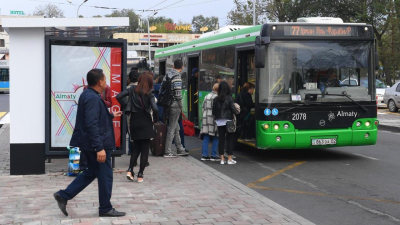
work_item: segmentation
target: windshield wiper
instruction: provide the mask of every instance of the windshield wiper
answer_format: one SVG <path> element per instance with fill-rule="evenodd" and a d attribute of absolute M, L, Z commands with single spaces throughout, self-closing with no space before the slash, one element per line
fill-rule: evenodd
<path fill-rule="evenodd" d="M 308 102 L 306 103 L 301 103 L 295 106 L 282 111 L 280 112 L 282 113 L 298 108 L 305 105 L 321 105 L 321 103 L 312 103 Z"/>
<path fill-rule="evenodd" d="M 325 93 L 327 94 L 314 94 L 317 95 L 325 95 L 336 96 L 340 96 L 348 98 L 350 100 L 357 105 L 366 112 L 369 113 L 369 110 L 365 107 L 359 103 L 353 100 L 349 95 L 345 94 L 331 94 Z"/>

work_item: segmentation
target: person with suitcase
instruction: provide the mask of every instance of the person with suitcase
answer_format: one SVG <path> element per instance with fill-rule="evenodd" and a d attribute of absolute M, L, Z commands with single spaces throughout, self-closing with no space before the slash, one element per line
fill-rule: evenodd
<path fill-rule="evenodd" d="M 153 77 L 148 71 L 139 76 L 137 87 L 131 88 L 124 92 L 121 92 L 119 98 L 123 98 L 129 95 L 130 107 L 130 127 L 131 139 L 134 141 L 131 156 L 129 169 L 126 176 L 128 180 L 133 181 L 135 176 L 133 169 L 135 163 L 140 155 L 140 167 L 137 178 L 137 182 L 143 182 L 143 173 L 148 161 L 150 143 L 150 139 L 155 138 L 155 133 L 153 127 L 153 121 L 158 124 L 159 118 L 157 106 L 155 102 L 155 98 L 152 92 L 153 86 Z M 151 115 L 151 110 L 153 111 L 153 115 Z"/>

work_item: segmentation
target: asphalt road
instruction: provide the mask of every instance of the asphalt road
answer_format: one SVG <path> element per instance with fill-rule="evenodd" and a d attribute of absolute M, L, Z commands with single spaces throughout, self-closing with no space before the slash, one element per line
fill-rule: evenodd
<path fill-rule="evenodd" d="M 315 150 L 274 150 L 266 151 L 258 150 L 241 144 L 234 153 L 237 157 L 237 165 L 221 165 L 217 162 L 206 161 L 204 163 L 232 178 L 252 188 L 261 194 L 316 224 L 325 224 L 329 225 L 338 224 L 377 224 L 381 225 L 392 224 L 400 224 L 400 155 L 399 144 L 400 134 L 380 130 L 377 146 L 331 148 Z M 191 151 L 191 155 L 200 161 L 201 149 Z"/>
<path fill-rule="evenodd" d="M 0 112 L 9 112 L 9 94 L 7 93 L 8 94 L 2 93 L 0 93 Z"/>

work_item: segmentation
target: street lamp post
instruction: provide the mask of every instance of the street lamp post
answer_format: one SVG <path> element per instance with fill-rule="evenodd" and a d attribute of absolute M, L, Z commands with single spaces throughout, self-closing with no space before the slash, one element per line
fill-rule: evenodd
<path fill-rule="evenodd" d="M 72 1 L 71 0 L 67 0 L 68 4 L 69 3 L 74 6 L 77 10 L 77 16 L 79 19 L 79 9 L 82 5 L 88 1 L 89 0 L 84 0 L 82 4 L 80 4 L 78 8 L 73 4 L 72 3 Z"/>
<path fill-rule="evenodd" d="M 82 5 L 88 1 L 89 0 L 84 0 L 82 4 L 81 3 L 77 10 L 77 16 L 79 19 L 79 10 Z"/>
<path fill-rule="evenodd" d="M 153 16 L 157 14 L 158 12 L 153 13 L 155 14 L 150 15 L 147 17 L 148 31 L 148 47 L 149 57 L 149 61 L 150 71 L 151 69 L 151 54 L 150 39 L 150 30 L 149 19 Z"/>
<path fill-rule="evenodd" d="M 255 6 L 256 0 L 253 0 L 253 26 L 255 26 L 256 20 L 256 15 Z"/>

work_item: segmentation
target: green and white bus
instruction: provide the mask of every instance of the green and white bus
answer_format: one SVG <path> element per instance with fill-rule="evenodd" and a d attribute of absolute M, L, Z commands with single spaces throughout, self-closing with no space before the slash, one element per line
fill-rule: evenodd
<path fill-rule="evenodd" d="M 222 32 L 185 43 L 158 50 L 155 55 L 155 75 L 164 75 L 172 68 L 174 59 L 181 58 L 185 64 L 182 72 L 183 88 L 183 112 L 200 129 L 202 120 L 202 105 L 204 98 L 211 90 L 213 83 L 220 78 L 232 86 L 233 93 L 237 95 L 245 82 L 252 82 L 257 86 L 253 97 L 256 106 L 253 112 L 256 122 L 256 141 L 249 142 L 239 139 L 239 141 L 260 149 L 299 149 L 347 146 L 374 145 L 377 139 L 377 105 L 375 97 L 375 70 L 377 66 L 377 56 L 372 25 L 357 23 L 347 23 L 335 18 L 301 18 L 295 23 L 270 23 L 244 28 L 230 27 L 227 32 Z M 192 68 L 198 68 L 199 74 L 196 83 L 190 82 Z"/>

